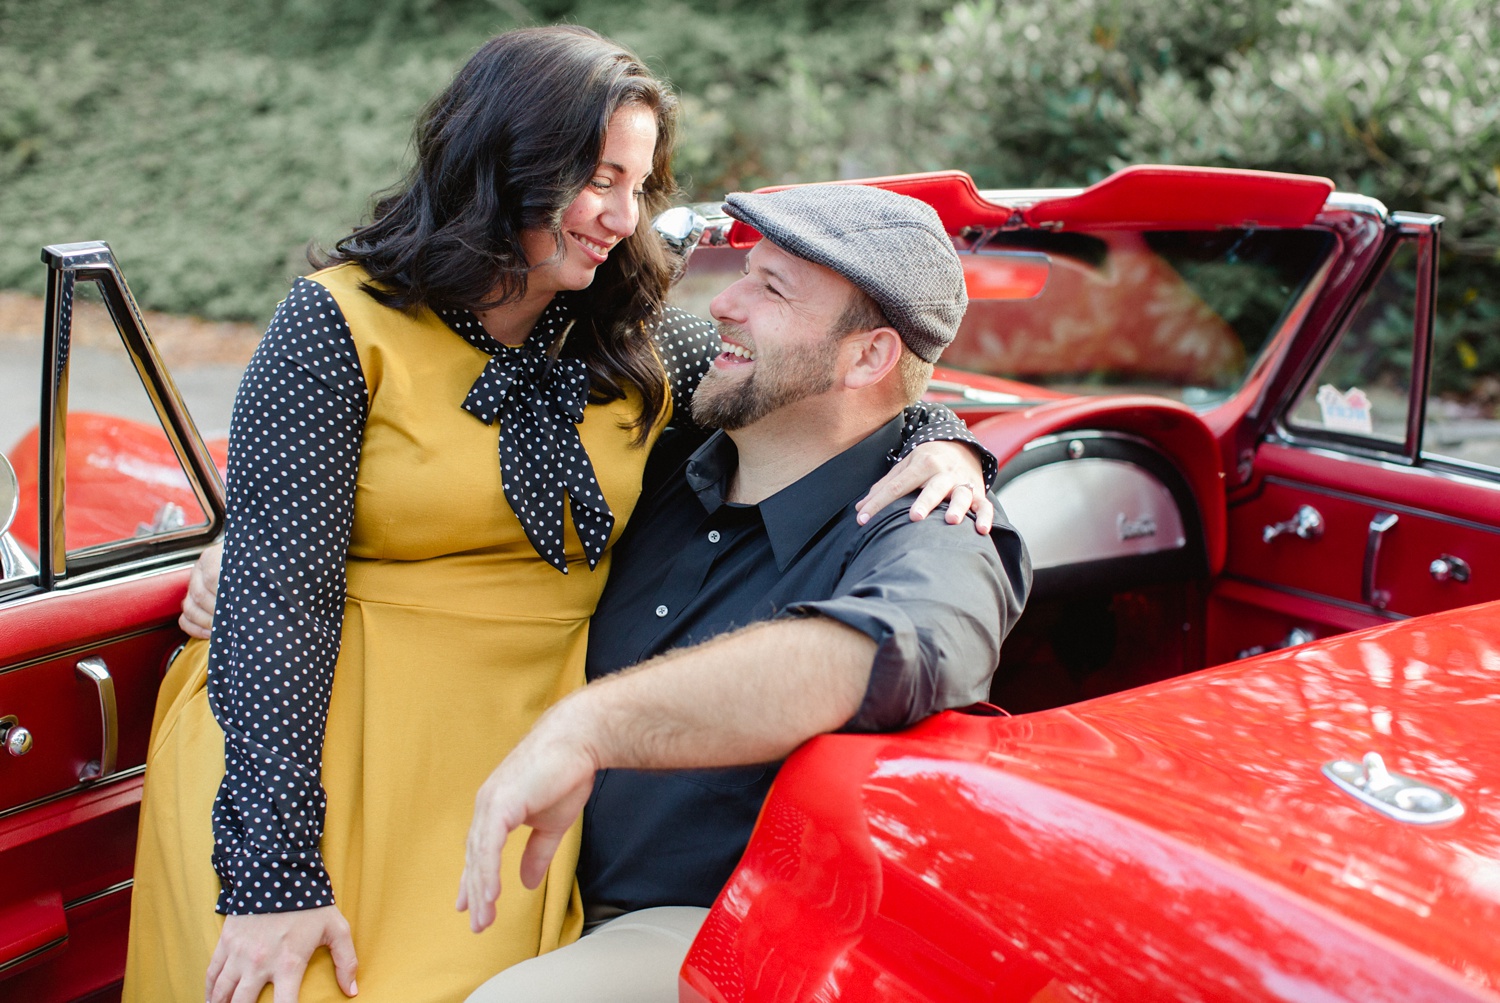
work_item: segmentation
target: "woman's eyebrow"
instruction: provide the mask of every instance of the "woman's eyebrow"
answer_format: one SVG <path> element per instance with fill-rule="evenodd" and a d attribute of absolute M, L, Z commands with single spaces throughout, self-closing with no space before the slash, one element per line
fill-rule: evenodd
<path fill-rule="evenodd" d="M 623 165 L 613 162 L 600 160 L 598 167 L 611 169 L 617 173 L 622 174 L 628 173 L 626 169 Z"/>

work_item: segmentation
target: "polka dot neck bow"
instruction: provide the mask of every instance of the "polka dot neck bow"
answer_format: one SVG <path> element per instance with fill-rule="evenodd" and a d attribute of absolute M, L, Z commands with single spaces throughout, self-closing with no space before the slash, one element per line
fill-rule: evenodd
<path fill-rule="evenodd" d="M 524 345 L 514 349 L 501 346 L 488 337 L 476 318 L 466 311 L 439 311 L 439 315 L 466 340 L 491 356 L 461 407 L 486 424 L 499 423 L 499 458 L 505 494 L 537 554 L 563 573 L 568 573 L 564 542 L 564 495 L 571 501 L 573 522 L 591 569 L 597 566 L 614 525 L 614 517 L 601 490 L 576 425 L 583 420 L 589 386 L 586 366 L 581 360 L 553 358 L 543 349 L 567 333 L 572 312 L 559 296 L 546 309 Z"/>

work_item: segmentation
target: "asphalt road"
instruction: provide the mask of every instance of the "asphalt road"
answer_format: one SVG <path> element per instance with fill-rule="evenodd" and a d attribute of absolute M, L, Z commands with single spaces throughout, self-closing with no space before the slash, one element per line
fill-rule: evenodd
<path fill-rule="evenodd" d="M 70 406 L 147 422 L 156 420 L 147 396 L 120 353 L 84 346 L 75 350 L 69 388 Z M 0 340 L 0 450 L 8 451 L 18 439 L 38 424 L 41 364 L 39 340 L 4 338 Z M 227 436 L 233 400 L 244 366 L 237 364 L 209 363 L 171 366 L 171 374 L 204 438 Z"/>

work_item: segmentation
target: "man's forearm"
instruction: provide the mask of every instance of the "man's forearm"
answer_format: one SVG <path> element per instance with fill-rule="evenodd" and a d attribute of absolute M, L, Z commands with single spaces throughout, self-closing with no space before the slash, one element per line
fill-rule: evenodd
<path fill-rule="evenodd" d="M 547 723 L 586 743 L 600 768 L 701 768 L 770 761 L 784 757 L 809 737 L 840 728 L 856 713 L 864 696 L 876 647 L 868 636 L 833 619 L 810 617 L 758 624 L 688 649 L 668 653 L 590 685 L 554 709 L 557 720 Z"/>

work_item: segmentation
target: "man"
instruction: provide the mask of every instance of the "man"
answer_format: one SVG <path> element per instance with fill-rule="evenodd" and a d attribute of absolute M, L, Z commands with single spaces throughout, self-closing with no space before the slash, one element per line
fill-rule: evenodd
<path fill-rule="evenodd" d="M 710 306 L 726 346 L 695 394 L 694 420 L 722 430 L 674 470 L 649 469 L 640 507 L 615 551 L 613 575 L 591 624 L 587 687 L 552 707 L 479 792 L 458 903 L 479 931 L 493 918 L 502 844 L 522 824 L 531 827 L 519 875 L 533 887 L 587 801 L 579 882 L 594 931 L 573 945 L 509 969 L 477 991 L 470 1000 L 675 1000 L 676 972 L 701 921 L 745 847 L 777 762 L 808 738 L 823 732 L 895 730 L 939 710 L 984 699 L 1004 635 L 1020 614 L 1031 572 L 1019 539 L 1001 516 L 991 541 L 933 520 L 913 522 L 897 504 L 862 525 L 846 517 L 860 495 L 887 470 L 903 407 L 920 397 L 939 352 L 952 340 L 966 305 L 961 265 L 933 209 L 916 200 L 864 185 L 826 185 L 730 196 L 725 210 L 765 236 L 749 253 L 745 274 Z"/>
<path fill-rule="evenodd" d="M 1020 540 L 1000 516 L 990 539 L 939 520 L 912 521 L 905 504 L 889 505 L 867 520 L 852 517 L 861 496 L 889 469 L 904 406 L 921 396 L 939 352 L 952 340 L 966 305 L 961 266 L 935 211 L 917 200 L 867 186 L 823 185 L 764 195 L 731 195 L 725 209 L 765 235 L 749 253 L 745 274 L 712 303 L 725 348 L 694 396 L 693 419 L 721 430 L 693 454 L 659 443 L 630 527 L 614 549 L 612 576 L 590 625 L 587 687 L 549 710 L 479 791 L 459 900 L 477 930 L 491 922 L 505 836 L 523 824 L 532 828 L 521 865 L 521 881 L 535 884 L 587 800 L 579 880 L 592 932 L 568 947 L 511 968 L 476 991 L 472 1000 L 676 1000 L 676 974 L 696 930 L 741 855 L 778 762 L 804 740 L 826 731 L 898 730 L 935 711 L 985 699 L 1003 638 L 1020 614 L 1031 574 Z M 213 598 L 194 582 L 201 623 Z"/>

